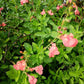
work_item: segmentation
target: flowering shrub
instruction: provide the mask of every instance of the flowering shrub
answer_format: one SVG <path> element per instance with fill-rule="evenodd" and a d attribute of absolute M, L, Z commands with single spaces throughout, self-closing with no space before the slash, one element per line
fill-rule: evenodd
<path fill-rule="evenodd" d="M 83 84 L 84 82 L 84 37 L 84 9 L 84 2 L 83 0 L 79 1 L 75 0 L 67 0 L 64 4 L 62 0 L 0 0 L 0 80 L 0 84 L 51 84 L 70 84 Z"/>

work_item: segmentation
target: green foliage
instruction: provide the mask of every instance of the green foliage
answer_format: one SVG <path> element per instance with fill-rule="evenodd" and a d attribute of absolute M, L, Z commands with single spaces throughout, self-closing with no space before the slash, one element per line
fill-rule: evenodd
<path fill-rule="evenodd" d="M 12 69 L 6 72 L 7 76 L 11 79 L 13 79 L 17 82 L 20 76 L 20 71 L 18 71 L 13 68 Z"/>
<path fill-rule="evenodd" d="M 0 8 L 3 7 L 3 10 L 0 9 L 0 81 L 1 81 L 0 84 L 29 84 L 27 75 L 25 74 L 27 73 L 33 76 L 38 79 L 37 84 L 84 84 L 84 9 L 83 4 L 84 6 L 84 1 L 82 0 L 79 2 L 76 1 L 78 0 L 72 0 L 75 2 L 73 3 L 72 1 L 71 5 L 67 0 L 66 5 L 67 6 L 64 6 L 58 10 L 55 8 L 59 5 L 62 5 L 63 1 L 64 0 L 29 0 L 29 3 L 25 3 L 22 5 L 21 6 L 20 0 L 0 0 Z M 64 46 L 62 41 L 60 38 L 60 36 L 66 34 L 70 34 L 71 32 L 78 41 L 78 43 L 76 47 L 66 47 Z M 15 64 L 18 60 L 22 60 L 20 57 L 23 56 L 25 57 L 23 59 L 26 61 L 27 65 L 25 71 L 15 70 L 11 65 Z M 52 42 L 56 43 L 56 45 L 60 54 L 53 57 L 54 58 L 49 58 L 49 49 L 51 45 Z M 40 65 L 43 65 L 44 70 L 43 71 L 43 75 L 41 76 L 34 72 L 35 71 L 31 72 L 29 71 L 29 67 L 35 67 Z M 76 8 L 74 8 L 71 6 L 75 4 L 76 3 L 77 6 L 80 13 L 79 15 L 75 15 L 74 13 Z M 53 16 L 49 15 L 47 11 L 48 11 L 51 10 L 54 14 Z M 41 14 L 41 13 L 43 9 L 45 10 L 46 14 L 42 15 Z M 3 21 L 6 25 L 7 26 L 2 26 Z M 19 52 L 22 51 L 22 53 Z"/>

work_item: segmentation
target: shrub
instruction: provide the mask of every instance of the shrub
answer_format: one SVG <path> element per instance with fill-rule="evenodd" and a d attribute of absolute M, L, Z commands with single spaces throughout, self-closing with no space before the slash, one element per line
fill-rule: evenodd
<path fill-rule="evenodd" d="M 1 80 L 0 84 L 30 84 L 51 84 L 49 83 L 56 84 L 83 84 L 84 82 L 84 61 L 83 63 L 84 57 L 84 37 L 83 39 L 84 30 L 83 25 L 84 27 L 84 1 L 82 0 L 79 2 L 75 0 L 71 1 L 73 0 L 66 1 L 66 5 L 65 3 L 64 5 L 62 0 L 12 0 L 0 0 L 0 51 L 0 75 L 1 73 L 0 80 Z"/>

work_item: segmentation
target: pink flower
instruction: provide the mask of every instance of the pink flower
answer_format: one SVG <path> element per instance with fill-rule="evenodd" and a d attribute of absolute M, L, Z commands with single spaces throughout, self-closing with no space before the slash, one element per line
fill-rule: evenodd
<path fill-rule="evenodd" d="M 3 22 L 1 25 L 2 25 L 3 27 L 7 25 Z"/>
<path fill-rule="evenodd" d="M 60 8 L 63 8 L 63 5 L 60 5 Z"/>
<path fill-rule="evenodd" d="M 15 65 L 12 66 L 17 70 L 21 70 L 24 71 L 26 66 L 26 64 L 25 60 L 20 60 L 22 61 L 18 61 Z"/>
<path fill-rule="evenodd" d="M 29 79 L 29 83 L 32 84 L 36 84 L 37 80 L 34 76 L 30 76 L 29 74 L 26 76 L 30 77 L 27 79 Z"/>
<path fill-rule="evenodd" d="M 64 32 L 62 31 L 57 31 L 62 34 Z"/>
<path fill-rule="evenodd" d="M 21 56 L 20 59 L 23 59 L 24 57 L 25 56 Z"/>
<path fill-rule="evenodd" d="M 75 38 L 73 38 L 73 34 L 71 32 L 69 35 L 65 34 L 66 35 L 61 36 L 61 38 L 65 47 L 74 47 L 78 44 L 78 40 Z"/>
<path fill-rule="evenodd" d="M 78 9 L 75 10 L 75 15 L 79 15 L 80 13 Z"/>
<path fill-rule="evenodd" d="M 21 55 L 23 52 L 24 51 L 20 51 Z"/>
<path fill-rule="evenodd" d="M 60 6 L 59 5 L 56 7 L 57 11 L 60 10 Z"/>
<path fill-rule="evenodd" d="M 34 68 L 29 68 L 29 69 L 31 72 L 34 71 Z"/>
<path fill-rule="evenodd" d="M 53 10 L 49 10 L 48 13 L 48 14 L 52 16 L 53 15 L 55 14 L 51 11 Z"/>
<path fill-rule="evenodd" d="M 22 6 L 24 3 L 28 3 L 30 1 L 28 0 L 21 0 L 20 2 Z"/>
<path fill-rule="evenodd" d="M 40 65 L 33 68 L 39 75 L 41 75 L 43 74 L 43 67 L 44 66 Z"/>
<path fill-rule="evenodd" d="M 40 14 L 43 15 L 45 14 L 45 11 L 44 8 Z"/>
<path fill-rule="evenodd" d="M 16 64 L 12 66 L 15 68 L 13 69 L 19 70 L 19 68 Z"/>
<path fill-rule="evenodd" d="M 59 55 L 60 54 L 58 50 L 58 48 L 57 48 L 55 43 L 52 43 L 52 45 L 49 50 L 49 57 L 54 57 L 54 55 Z"/>
<path fill-rule="evenodd" d="M 3 8 L 4 7 L 0 8 L 0 11 L 4 10 L 3 9 Z"/>
<path fill-rule="evenodd" d="M 71 7 L 76 8 L 76 6 L 74 5 Z"/>
<path fill-rule="evenodd" d="M 69 3 L 73 2 L 71 1 L 73 0 L 69 0 Z"/>

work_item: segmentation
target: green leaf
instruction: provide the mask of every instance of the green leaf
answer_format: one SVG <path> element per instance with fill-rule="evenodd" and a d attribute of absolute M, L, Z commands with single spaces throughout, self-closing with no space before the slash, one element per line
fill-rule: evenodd
<path fill-rule="evenodd" d="M 0 47 L 0 62 L 2 59 L 2 51 Z"/>
<path fill-rule="evenodd" d="M 51 75 L 55 75 L 55 72 L 49 69 L 49 71 Z"/>
<path fill-rule="evenodd" d="M 38 76 L 38 74 L 35 74 L 31 73 L 30 75 L 35 77 L 36 79 Z"/>
<path fill-rule="evenodd" d="M 41 79 L 46 79 L 46 77 L 44 76 L 40 76 L 43 78 Z"/>
<path fill-rule="evenodd" d="M 84 81 L 80 79 L 79 80 L 79 84 L 84 84 Z"/>
<path fill-rule="evenodd" d="M 79 62 L 77 61 L 75 61 L 75 69 L 78 71 L 80 68 Z"/>
<path fill-rule="evenodd" d="M 8 71 L 7 70 L 6 75 L 11 79 L 13 79 L 17 82 L 19 78 L 20 74 L 20 71 L 18 70 L 12 69 Z"/>
<path fill-rule="evenodd" d="M 56 38 L 58 37 L 59 33 L 55 31 L 52 31 L 51 33 L 51 37 Z"/>
<path fill-rule="evenodd" d="M 17 71 L 17 75 L 15 79 L 16 83 L 17 82 L 20 76 L 20 71 Z"/>
<path fill-rule="evenodd" d="M 63 84 L 67 84 L 66 81 L 66 79 L 64 78 L 62 78 Z"/>
<path fill-rule="evenodd" d="M 67 54 L 68 53 L 70 53 L 73 48 L 72 46 L 72 48 L 68 47 L 66 47 Z"/>
<path fill-rule="evenodd" d="M 72 71 L 74 72 L 70 71 L 72 72 L 69 72 L 69 75 L 75 77 L 79 77 L 80 73 L 76 72 Z"/>
<path fill-rule="evenodd" d="M 39 32 L 35 33 L 35 36 L 41 36 L 42 38 L 46 37 L 47 34 L 44 32 Z"/>
<path fill-rule="evenodd" d="M 45 53 L 48 57 L 49 55 L 49 51 L 48 49 Z"/>
<path fill-rule="evenodd" d="M 8 65 L 3 64 L 5 65 L 0 66 L 0 69 L 4 69 L 8 68 Z"/>
<path fill-rule="evenodd" d="M 78 59 L 80 63 L 84 66 L 84 55 L 80 56 L 79 55 Z"/>
<path fill-rule="evenodd" d="M 33 55 L 29 57 L 30 62 L 31 61 L 30 65 L 33 65 L 39 63 L 39 60 L 38 55 Z"/>
<path fill-rule="evenodd" d="M 33 50 L 36 51 L 37 51 L 39 47 L 38 46 L 36 43 L 32 42 Z"/>
<path fill-rule="evenodd" d="M 67 54 L 64 54 L 65 59 L 70 60 Z"/>
<path fill-rule="evenodd" d="M 70 32 L 74 34 L 76 33 L 76 29 L 75 31 L 74 26 L 70 25 L 69 26 Z"/>
<path fill-rule="evenodd" d="M 53 29 L 57 31 L 58 29 L 56 24 L 51 20 L 49 20 L 49 22 L 53 27 Z"/>
<path fill-rule="evenodd" d="M 31 34 L 31 32 L 29 31 L 24 31 L 25 34 Z"/>
<path fill-rule="evenodd" d="M 23 45 L 28 53 L 33 54 L 32 47 L 29 43 L 24 43 L 24 45 Z"/>
<path fill-rule="evenodd" d="M 46 56 L 45 58 L 44 56 L 44 62 L 48 64 L 49 63 L 51 63 L 53 59 L 51 58 L 48 57 L 50 56 Z"/>
<path fill-rule="evenodd" d="M 74 79 L 72 77 L 70 80 L 70 84 L 74 84 Z"/>
<path fill-rule="evenodd" d="M 2 59 L 2 54 L 0 54 L 0 62 Z"/>

